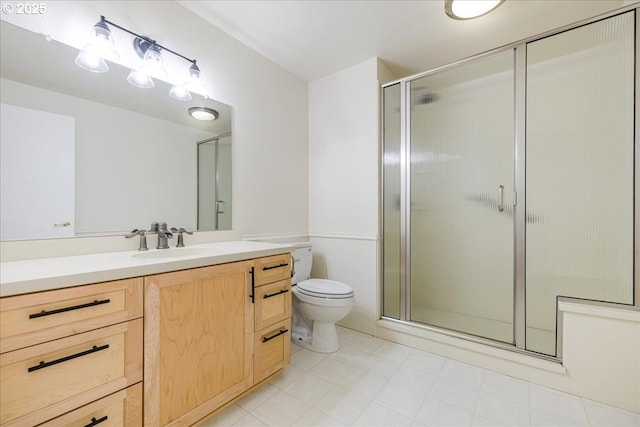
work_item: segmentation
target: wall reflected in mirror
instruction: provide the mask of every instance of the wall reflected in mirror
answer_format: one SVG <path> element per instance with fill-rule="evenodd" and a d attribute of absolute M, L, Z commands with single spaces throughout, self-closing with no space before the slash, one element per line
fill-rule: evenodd
<path fill-rule="evenodd" d="M 13 240 L 122 234 L 134 228 L 145 229 L 155 220 L 191 230 L 216 230 L 231 229 L 231 138 L 232 107 L 194 94 L 192 101 L 177 101 L 168 96 L 171 85 L 158 79 L 153 89 L 142 89 L 127 84 L 128 69 L 111 62 L 109 73 L 97 74 L 80 69 L 73 63 L 78 50 L 0 20 L 2 130 L 1 177 L 2 191 L 0 240 Z M 198 122 L 188 115 L 188 109 L 195 106 L 209 107 L 220 113 L 217 121 Z M 199 162 L 198 147 L 216 140 L 221 141 L 215 161 Z M 198 206 L 208 199 L 214 201 L 213 208 L 199 210 Z M 198 182 L 202 179 L 214 179 L 210 182 Z M 206 167 L 216 168 L 207 172 Z"/>

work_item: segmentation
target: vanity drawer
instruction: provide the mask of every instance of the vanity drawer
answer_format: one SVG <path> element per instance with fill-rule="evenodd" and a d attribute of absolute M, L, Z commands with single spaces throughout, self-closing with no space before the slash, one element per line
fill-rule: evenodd
<path fill-rule="evenodd" d="M 103 283 L 8 297 L 0 299 L 0 354 L 33 345 L 141 317 L 143 313 L 143 278 L 129 279 Z"/>
<path fill-rule="evenodd" d="M 142 382 L 110 395 L 95 402 L 91 403 L 43 424 L 39 427 L 85 427 L 92 424 L 97 426 L 104 427 L 142 426 Z"/>
<path fill-rule="evenodd" d="M 10 352 L 0 355 L 0 424 L 15 425 L 34 425 L 48 420 L 138 382 L 142 381 L 142 337 L 143 323 L 142 319 L 138 319 Z"/>
<path fill-rule="evenodd" d="M 259 287 L 255 289 L 255 330 L 259 331 L 268 326 L 291 317 L 291 284 L 290 279 L 286 279 Z"/>
<path fill-rule="evenodd" d="M 291 255 L 288 253 L 261 258 L 254 260 L 255 286 L 258 287 L 270 283 L 291 278 Z"/>
<path fill-rule="evenodd" d="M 275 324 L 256 333 L 254 348 L 254 384 L 261 381 L 284 367 L 290 361 L 291 345 L 291 319 L 289 318 L 281 322 Z"/>

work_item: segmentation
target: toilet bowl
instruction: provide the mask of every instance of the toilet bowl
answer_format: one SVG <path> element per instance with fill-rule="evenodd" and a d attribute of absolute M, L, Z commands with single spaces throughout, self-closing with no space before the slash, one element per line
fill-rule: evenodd
<path fill-rule="evenodd" d="M 354 294 L 351 286 L 337 281 L 322 279 L 308 279 L 311 269 L 312 254 L 310 243 L 296 244 L 296 249 L 293 253 L 294 263 L 294 276 L 292 280 L 293 286 L 292 290 L 293 298 L 292 340 L 297 344 L 310 350 L 323 353 L 330 353 L 339 350 L 339 345 L 335 323 L 348 315 L 354 305 Z"/>

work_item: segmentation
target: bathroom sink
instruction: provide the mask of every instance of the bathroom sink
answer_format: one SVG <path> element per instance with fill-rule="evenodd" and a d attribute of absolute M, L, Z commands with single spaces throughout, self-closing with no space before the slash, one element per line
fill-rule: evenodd
<path fill-rule="evenodd" d="M 208 248 L 173 248 L 161 250 L 154 250 L 147 252 L 142 252 L 131 255 L 133 258 L 144 259 L 162 259 L 195 256 L 199 256 L 216 255 L 220 253 L 220 251 L 210 247 Z"/>

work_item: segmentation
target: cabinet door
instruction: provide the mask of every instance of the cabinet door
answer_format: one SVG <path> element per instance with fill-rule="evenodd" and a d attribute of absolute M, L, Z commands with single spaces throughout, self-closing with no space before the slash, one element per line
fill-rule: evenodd
<path fill-rule="evenodd" d="M 249 272 L 251 265 L 247 261 L 145 277 L 145 355 L 144 418 L 146 426 L 190 425 L 251 387 L 253 383 L 253 308 L 250 297 L 251 283 Z"/>

